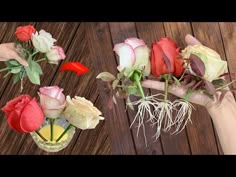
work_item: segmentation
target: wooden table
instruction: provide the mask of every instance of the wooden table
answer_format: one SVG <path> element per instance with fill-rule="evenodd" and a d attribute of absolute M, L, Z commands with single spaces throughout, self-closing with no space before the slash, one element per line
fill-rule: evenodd
<path fill-rule="evenodd" d="M 66 95 L 76 96 L 74 95 L 82 96 L 90 100 L 102 111 L 105 118 L 95 129 L 82 131 L 78 129 L 72 141 L 67 148 L 57 153 L 47 153 L 38 148 L 29 134 L 24 134 L 13 131 L 9 127 L 2 111 L 0 113 L 0 154 L 72 154 L 176 154 L 222 154 L 222 150 L 218 141 L 217 135 L 211 120 L 206 110 L 200 106 L 194 105 L 196 109 L 192 115 L 192 124 L 188 124 L 187 128 L 179 134 L 171 136 L 168 134 L 163 133 L 157 142 L 153 142 L 152 136 L 154 131 L 150 128 L 147 129 L 148 146 L 146 148 L 143 136 L 136 137 L 136 128 L 129 128 L 130 122 L 134 119 L 135 112 L 125 109 L 125 100 L 118 100 L 118 105 L 110 111 L 107 107 L 108 94 L 104 83 L 96 79 L 97 74 L 103 71 L 107 71 L 116 74 L 117 59 L 112 49 L 115 43 L 121 42 L 128 37 L 137 37 L 141 38 L 150 46 L 152 42 L 157 40 L 163 36 L 168 36 L 175 40 L 183 49 L 186 45 L 183 39 L 187 33 L 193 34 L 205 45 L 215 50 L 228 62 L 230 72 L 236 72 L 236 54 L 235 50 L 236 46 L 236 23 L 164 23 L 152 23 L 148 22 L 144 23 L 139 22 L 137 23 L 130 22 L 120 23 L 96 23 L 62 22 L 58 23 L 48 22 L 0 22 L 0 39 L 1 43 L 10 42 L 15 40 L 14 32 L 17 26 L 29 24 L 34 25 L 37 30 L 44 29 L 52 34 L 54 38 L 58 39 L 57 44 L 61 46 L 65 49 L 66 59 L 58 65 L 53 67 L 45 63 L 41 64 L 44 73 L 41 77 L 41 86 L 57 85 L 63 88 Z M 4 107 L 5 103 L 18 95 L 19 87 L 20 82 L 13 86 L 12 77 L 3 78 L 4 73 L 0 73 L 1 84 L 0 87 L 0 107 Z M 69 72 L 59 73 L 58 69 L 62 63 L 68 61 L 78 61 L 90 68 L 90 72 L 84 75 L 78 77 L 75 73 Z M 37 97 L 37 91 L 40 86 L 34 85 L 27 81 L 25 81 L 23 93 Z M 156 93 L 156 91 L 146 89 L 146 93 Z M 0 63 L 0 68 L 4 68 L 4 64 Z M 176 99 L 172 94 L 171 99 Z"/>

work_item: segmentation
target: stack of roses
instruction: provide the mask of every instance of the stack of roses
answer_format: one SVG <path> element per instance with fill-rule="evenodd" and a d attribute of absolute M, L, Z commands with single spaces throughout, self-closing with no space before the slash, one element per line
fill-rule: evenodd
<path fill-rule="evenodd" d="M 41 87 L 38 92 L 40 99 L 40 104 L 36 103 L 36 98 L 32 98 L 28 95 L 21 95 L 8 102 L 2 109 L 6 116 L 10 128 L 19 132 L 27 133 L 35 131 L 45 140 L 40 134 L 38 130 L 43 123 L 45 118 L 48 118 L 53 123 L 55 119 L 56 119 L 62 116 L 70 123 L 68 127 L 64 131 L 68 131 L 70 127 L 74 126 L 83 130 L 88 129 L 92 129 L 96 127 L 100 120 L 105 119 L 99 115 L 102 113 L 89 101 L 84 98 L 76 96 L 72 100 L 70 96 L 65 97 L 63 93 L 63 89 L 56 86 L 51 86 L 49 87 Z M 56 140 L 59 141 L 60 139 Z"/>
<path fill-rule="evenodd" d="M 42 61 L 46 61 L 51 64 L 58 64 L 59 61 L 65 59 L 65 54 L 63 48 L 62 48 L 53 44 L 57 41 L 52 36 L 52 35 L 44 30 L 37 31 L 33 26 L 29 25 L 25 26 L 20 26 L 16 29 L 15 33 L 17 40 L 15 43 L 15 47 L 19 56 L 26 60 L 28 62 L 28 66 L 24 66 L 15 60 L 12 60 L 5 62 L 7 67 L 0 70 L 1 71 L 8 71 L 5 77 L 10 74 L 14 74 L 14 84 L 20 80 L 23 82 L 23 77 L 28 77 L 30 81 L 34 84 L 40 85 L 40 75 L 43 73 L 41 67 L 38 63 Z M 23 88 L 23 84 L 21 84 L 21 91 Z"/>
<path fill-rule="evenodd" d="M 116 77 L 110 73 L 106 72 L 101 73 L 96 77 L 111 84 L 116 96 L 118 97 L 127 98 L 128 104 L 129 106 L 138 105 L 138 110 L 132 124 L 138 119 L 138 130 L 142 124 L 143 127 L 145 115 L 149 118 L 146 121 L 151 123 L 156 126 L 156 140 L 160 135 L 161 130 L 168 131 L 172 128 L 175 130 L 171 133 L 178 133 L 183 129 L 189 120 L 191 120 L 192 106 L 189 102 L 189 98 L 193 92 L 201 91 L 213 98 L 216 91 L 224 91 L 225 86 L 229 85 L 219 76 L 227 72 L 227 63 L 220 58 L 219 54 L 212 50 L 202 45 L 187 46 L 182 52 L 173 40 L 167 37 L 163 37 L 151 45 L 151 52 L 143 40 L 135 38 L 128 38 L 122 43 L 117 44 L 114 46 L 114 50 L 119 57 L 119 65 L 117 68 L 119 72 Z M 155 95 L 145 96 L 142 87 L 141 82 L 146 80 L 145 76 L 149 76 L 151 71 L 156 80 L 160 81 L 160 86 L 164 86 L 159 90 L 164 90 L 164 94 L 160 93 Z M 169 85 L 174 85 L 182 88 L 185 94 L 184 98 L 177 99 L 173 102 L 168 100 Z M 134 95 L 143 97 L 139 100 L 131 103 L 128 96 Z M 177 111 L 176 115 L 173 119 L 173 111 Z"/>

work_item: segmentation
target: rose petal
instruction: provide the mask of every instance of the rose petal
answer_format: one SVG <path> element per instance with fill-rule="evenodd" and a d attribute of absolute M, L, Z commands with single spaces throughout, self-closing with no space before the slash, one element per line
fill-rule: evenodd
<path fill-rule="evenodd" d="M 127 38 L 125 41 L 126 44 L 129 44 L 134 50 L 137 46 L 138 47 L 142 45 L 145 45 L 145 42 L 143 40 L 136 38 Z"/>
<path fill-rule="evenodd" d="M 37 130 L 42 124 L 44 120 L 44 115 L 42 110 L 38 103 L 37 104 L 36 98 L 33 98 L 29 103 L 24 109 L 21 116 L 20 121 L 20 125 L 22 130 L 26 132 L 31 132 Z"/>
<path fill-rule="evenodd" d="M 46 96 L 48 95 L 40 94 L 39 92 L 40 99 L 40 103 L 42 107 L 42 108 L 51 109 L 60 109 L 60 108 L 62 104 L 59 100 Z"/>
<path fill-rule="evenodd" d="M 7 120 L 10 128 L 16 131 L 21 132 L 27 132 L 23 130 L 22 129 L 20 125 L 20 114 L 19 110 L 15 110 L 13 111 L 9 114 L 9 116 Z"/>
<path fill-rule="evenodd" d="M 119 61 L 120 65 L 119 66 L 121 71 L 124 67 L 131 68 L 135 62 L 135 56 L 134 51 L 130 45 L 124 43 L 120 43 L 115 45 L 113 50 L 116 52 L 119 57 Z"/>
<path fill-rule="evenodd" d="M 135 68 L 142 69 L 144 67 L 146 72 L 145 73 L 146 76 L 150 74 L 150 60 L 149 56 L 150 56 L 149 52 L 150 52 L 149 48 L 145 45 L 142 45 L 134 49 L 136 60 L 135 64 L 134 65 Z"/>

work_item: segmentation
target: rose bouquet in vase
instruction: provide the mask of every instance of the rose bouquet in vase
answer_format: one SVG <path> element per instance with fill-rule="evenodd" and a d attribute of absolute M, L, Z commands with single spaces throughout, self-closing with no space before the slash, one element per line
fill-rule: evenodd
<path fill-rule="evenodd" d="M 52 86 L 48 87 L 40 87 L 38 94 L 40 98 L 40 103 L 37 102 L 35 96 L 33 99 L 28 95 L 21 95 L 14 99 L 9 101 L 2 109 L 6 116 L 10 128 L 18 132 L 25 133 L 30 133 L 33 139 L 38 146 L 42 149 L 49 152 L 55 152 L 59 151 L 63 149 L 69 144 L 73 137 L 76 127 L 82 130 L 89 129 L 93 129 L 98 125 L 99 121 L 104 119 L 101 115 L 102 113 L 88 100 L 82 97 L 76 96 L 72 98 L 63 94 L 63 89 L 56 86 Z"/>

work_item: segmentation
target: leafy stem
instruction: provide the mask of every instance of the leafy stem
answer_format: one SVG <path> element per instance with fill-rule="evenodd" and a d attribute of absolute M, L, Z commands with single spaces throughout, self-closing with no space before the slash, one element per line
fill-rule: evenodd
<path fill-rule="evenodd" d="M 50 141 L 53 141 L 54 134 L 53 133 L 53 127 L 55 119 L 50 119 Z"/>
<path fill-rule="evenodd" d="M 144 98 L 145 100 L 145 97 L 143 89 L 141 85 L 140 78 L 140 74 L 136 72 L 134 72 L 134 76 L 133 76 L 135 81 L 137 84 L 139 90 L 143 100 Z"/>
<path fill-rule="evenodd" d="M 7 67 L 6 68 L 0 69 L 0 72 L 2 72 L 10 69 Z"/>

